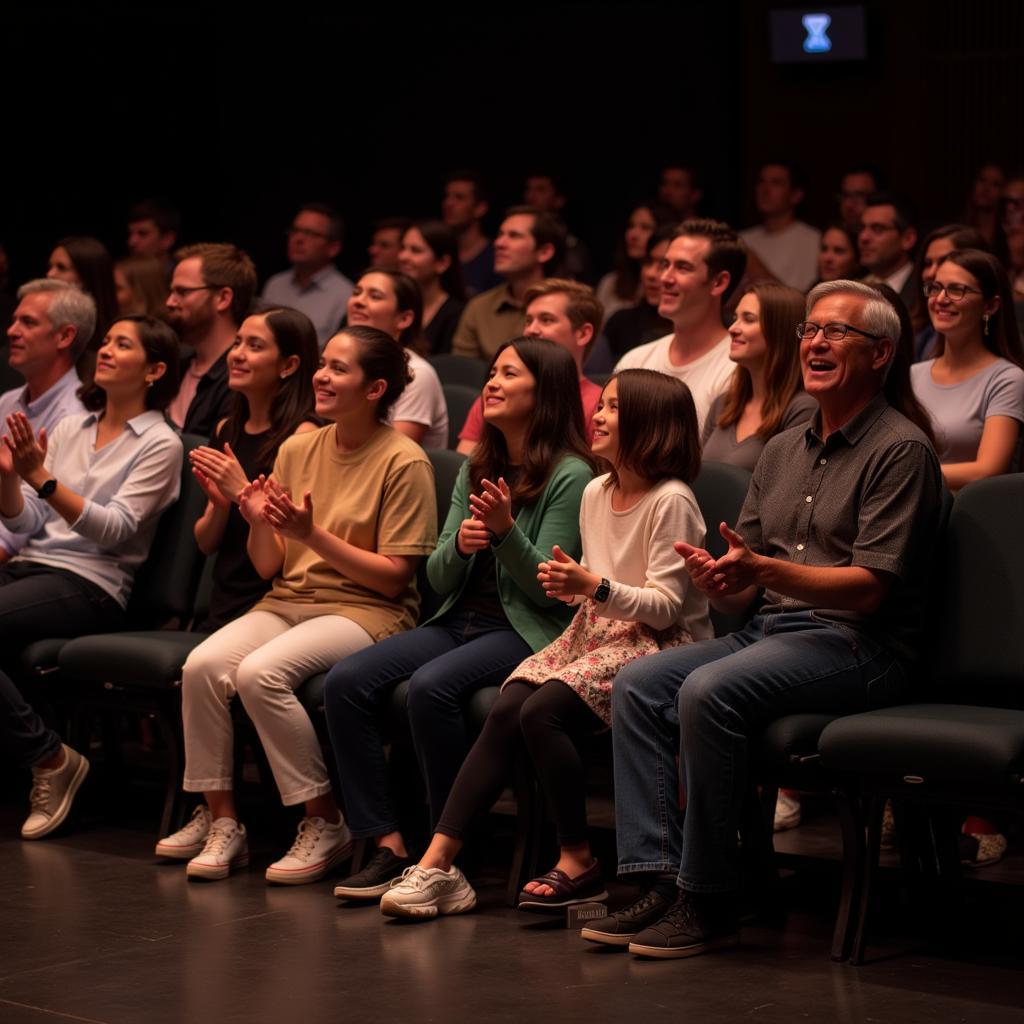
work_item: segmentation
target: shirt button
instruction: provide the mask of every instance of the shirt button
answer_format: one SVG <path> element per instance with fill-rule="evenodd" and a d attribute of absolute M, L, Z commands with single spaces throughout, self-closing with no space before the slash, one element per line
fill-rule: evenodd
<path fill-rule="evenodd" d="M 827 459 L 825 458 L 821 458 L 820 460 L 820 464 L 822 465 L 826 465 L 827 463 Z"/>
<path fill-rule="evenodd" d="M 798 551 L 803 551 L 805 546 L 803 546 L 805 545 L 801 543 L 796 546 Z"/>
<path fill-rule="evenodd" d="M 813 496 L 810 495 L 806 496 L 805 501 L 808 503 L 812 502 L 812 497 Z"/>

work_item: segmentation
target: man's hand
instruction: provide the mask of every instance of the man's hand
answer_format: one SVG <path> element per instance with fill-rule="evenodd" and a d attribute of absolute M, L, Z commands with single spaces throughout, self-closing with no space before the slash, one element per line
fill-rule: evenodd
<path fill-rule="evenodd" d="M 678 541 L 674 546 L 677 552 L 684 557 L 687 570 L 695 586 L 710 597 L 736 594 L 758 584 L 759 557 L 746 544 L 742 537 L 723 522 L 718 526 L 721 534 L 728 544 L 728 551 L 719 559 L 713 559 L 707 551 Z"/>

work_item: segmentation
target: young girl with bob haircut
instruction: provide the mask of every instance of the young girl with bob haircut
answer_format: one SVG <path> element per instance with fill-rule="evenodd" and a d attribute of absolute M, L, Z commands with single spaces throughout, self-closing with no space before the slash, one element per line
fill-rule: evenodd
<path fill-rule="evenodd" d="M 240 511 L 249 524 L 248 553 L 259 575 L 274 579 L 269 593 L 246 614 L 220 629 L 192 652 L 183 670 L 183 712 L 186 758 L 184 789 L 204 794 L 211 819 L 205 834 L 195 835 L 194 821 L 160 845 L 178 847 L 177 858 L 192 854 L 187 871 L 189 878 L 218 879 L 248 862 L 247 831 L 238 821 L 233 792 L 233 731 L 229 704 L 236 693 L 258 731 L 284 805 L 304 804 L 305 814 L 290 852 L 266 870 L 268 882 L 299 884 L 318 880 L 349 852 L 351 837 L 334 800 L 314 727 L 293 692 L 304 680 L 351 653 L 413 626 L 419 603 L 413 576 L 419 559 L 432 550 L 437 532 L 432 468 L 421 448 L 385 422 L 409 377 L 405 355 L 389 336 L 373 328 L 347 327 L 328 341 L 313 379 L 317 415 L 330 422 L 327 427 L 290 437 L 280 446 L 271 477 L 255 479 L 240 492 Z"/>
<path fill-rule="evenodd" d="M 712 635 L 706 597 L 692 585 L 672 546 L 676 540 L 703 543 L 706 527 L 690 486 L 701 465 L 696 412 L 688 387 L 677 379 L 649 370 L 630 368 L 610 379 L 595 413 L 592 451 L 610 464 L 610 471 L 587 485 L 579 514 L 584 556 L 579 563 L 555 545 L 552 558 L 539 563 L 537 577 L 549 597 L 578 609 L 566 632 L 514 669 L 456 780 L 430 846 L 421 861 L 382 896 L 381 911 L 387 915 L 419 918 L 466 911 L 476 904 L 475 892 L 453 861 L 475 816 L 487 810 L 498 796 L 522 739 L 536 768 L 555 819 L 561 855 L 554 869 L 527 884 L 520 896 L 519 908 L 542 909 L 607 898 L 600 869 L 587 839 L 584 766 L 577 747 L 587 736 L 611 725 L 611 691 L 616 672 L 637 658 Z"/>
<path fill-rule="evenodd" d="M 576 363 L 568 352 L 551 341 L 521 337 L 504 344 L 495 355 L 483 391 L 484 433 L 471 458 L 461 467 L 438 545 L 426 564 L 431 587 L 444 599 L 439 612 L 415 631 L 395 637 L 336 665 L 326 680 L 325 706 L 347 812 L 354 836 L 374 839 L 379 849 L 364 870 L 340 883 L 334 894 L 347 898 L 378 897 L 411 862 L 388 794 L 386 758 L 378 721 L 379 708 L 400 681 L 409 678 L 408 709 L 412 737 L 428 792 L 432 825 L 437 821 L 469 747 L 462 707 L 472 691 L 502 683 L 514 667 L 562 633 L 572 614 L 563 605 L 551 601 L 536 576 L 537 566 L 559 542 L 572 557 L 579 554 L 579 509 L 583 491 L 592 476 L 592 460 L 585 441 Z"/>

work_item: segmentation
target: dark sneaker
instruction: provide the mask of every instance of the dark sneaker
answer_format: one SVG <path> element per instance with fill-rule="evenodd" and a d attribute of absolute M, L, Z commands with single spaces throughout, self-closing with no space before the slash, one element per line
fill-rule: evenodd
<path fill-rule="evenodd" d="M 661 919 L 671 906 L 671 900 L 667 898 L 656 889 L 652 889 L 627 907 L 592 922 L 581 930 L 581 937 L 589 941 L 618 946 L 628 946 L 636 934 Z"/>
<path fill-rule="evenodd" d="M 738 915 L 735 908 L 735 897 L 731 894 L 697 895 L 683 891 L 660 920 L 636 934 L 628 944 L 629 952 L 640 956 L 656 958 L 684 958 L 716 949 L 736 946 L 739 942 Z"/>
<path fill-rule="evenodd" d="M 339 898 L 356 899 L 367 899 L 378 898 L 388 891 L 391 881 L 400 877 L 405 869 L 413 863 L 409 857 L 399 857 L 389 848 L 381 846 L 363 869 L 345 879 L 334 888 L 334 896 Z"/>

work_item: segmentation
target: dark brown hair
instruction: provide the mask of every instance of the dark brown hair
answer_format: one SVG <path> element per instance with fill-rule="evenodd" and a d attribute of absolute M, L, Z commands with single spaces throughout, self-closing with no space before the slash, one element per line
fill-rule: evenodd
<path fill-rule="evenodd" d="M 200 243 L 181 248 L 175 254 L 176 264 L 193 257 L 200 258 L 201 276 L 204 284 L 213 288 L 229 288 L 232 293 L 230 312 L 234 324 L 238 327 L 249 313 L 257 287 L 257 277 L 255 265 L 248 254 L 233 244 L 225 243 Z"/>
<path fill-rule="evenodd" d="M 413 319 L 409 326 L 403 330 L 397 340 L 404 347 L 419 351 L 424 348 L 422 332 L 422 312 L 423 308 L 422 297 L 418 284 L 408 275 L 403 272 L 374 266 L 366 269 L 359 276 L 359 280 L 371 273 L 387 277 L 391 282 L 396 300 L 396 312 L 412 312 Z"/>
<path fill-rule="evenodd" d="M 79 279 L 83 290 L 92 296 L 96 304 L 96 327 L 87 347 L 94 352 L 98 349 L 110 325 L 120 318 L 113 273 L 114 265 L 107 248 L 97 239 L 87 236 L 69 236 L 58 241 L 53 248 L 64 248 Z"/>
<path fill-rule="evenodd" d="M 923 271 L 928 249 L 934 241 L 948 238 L 954 250 L 969 249 L 989 250 L 988 244 L 978 230 L 968 225 L 955 223 L 941 226 L 929 233 L 919 247 L 914 265 L 913 278 L 917 286 L 915 292 L 913 305 L 909 310 L 915 333 L 919 332 L 930 324 L 926 301 L 923 294 Z"/>
<path fill-rule="evenodd" d="M 293 435 L 303 421 L 313 419 L 315 402 L 312 381 L 317 365 L 319 354 L 316 331 L 308 317 L 294 309 L 278 307 L 255 314 L 263 316 L 283 360 L 294 355 L 300 359 L 296 370 L 279 382 L 270 404 L 270 428 L 258 454 L 258 464 L 268 466 L 272 465 L 278 449 L 287 438 Z M 250 413 L 248 401 L 241 392 L 233 392 L 223 434 L 232 447 L 237 447 Z"/>
<path fill-rule="evenodd" d="M 449 267 L 441 274 L 439 279 L 442 290 L 451 297 L 463 303 L 466 299 L 466 294 L 458 251 L 458 242 L 455 233 L 441 220 L 423 220 L 412 223 L 403 234 L 414 228 L 419 232 L 436 259 L 449 258 Z"/>
<path fill-rule="evenodd" d="M 624 468 L 653 483 L 672 478 L 691 483 L 699 473 L 701 466 L 700 434 L 694 402 L 689 388 L 677 378 L 649 369 L 626 369 L 614 374 L 608 383 L 616 381 L 618 408 L 618 462 Z M 609 470 L 610 483 L 619 483 L 616 471 L 614 465 Z"/>
<path fill-rule="evenodd" d="M 765 374 L 766 393 L 762 408 L 762 422 L 755 434 L 766 441 L 778 432 L 789 404 L 801 387 L 799 344 L 795 336 L 794 326 L 803 319 L 805 304 L 803 293 L 787 286 L 774 283 L 762 283 L 750 287 L 744 294 L 754 294 L 759 302 L 760 329 L 766 343 Z M 739 420 L 745 407 L 753 396 L 752 378 L 748 370 L 738 365 L 732 375 L 717 425 L 726 428 Z"/>
<path fill-rule="evenodd" d="M 504 214 L 503 220 L 513 216 L 525 215 L 532 216 L 533 221 L 530 231 L 535 250 L 550 244 L 554 249 L 552 257 L 541 266 L 545 275 L 560 265 L 565 253 L 567 231 L 561 221 L 553 214 L 528 205 L 517 205 L 508 208 Z"/>
<path fill-rule="evenodd" d="M 523 309 L 527 310 L 536 299 L 549 295 L 563 294 L 566 299 L 566 314 L 574 330 L 579 331 L 586 323 L 593 326 L 593 335 L 584 349 L 584 357 L 589 354 L 595 343 L 600 332 L 603 320 L 603 306 L 590 285 L 566 278 L 546 278 L 527 289 L 523 297 Z"/>
<path fill-rule="evenodd" d="M 107 333 L 118 322 L 131 322 L 135 326 L 148 363 L 163 362 L 166 367 L 164 374 L 145 390 L 145 405 L 147 409 L 165 410 L 178 392 L 180 383 L 179 341 L 176 334 L 164 321 L 145 315 L 125 315 L 116 318 L 108 328 Z M 83 385 L 79 392 L 80 399 L 87 410 L 96 411 L 106 408 L 106 391 L 94 382 Z"/>
<path fill-rule="evenodd" d="M 383 379 L 386 384 L 385 394 L 378 400 L 377 418 L 383 422 L 387 421 L 391 409 L 413 378 L 408 365 L 408 356 L 402 345 L 385 332 L 375 327 L 356 325 L 343 327 L 336 335 L 345 335 L 355 340 L 358 347 L 358 363 L 368 381 Z"/>
<path fill-rule="evenodd" d="M 504 349 L 512 347 L 535 380 L 535 403 L 524 448 L 521 467 L 512 489 L 514 501 L 529 504 L 536 500 L 544 489 L 553 470 L 564 457 L 574 456 L 594 468 L 594 462 L 585 438 L 584 421 L 576 363 L 567 351 L 553 342 L 538 338 L 517 337 L 502 345 L 494 355 L 489 373 L 491 377 Z M 485 420 L 483 433 L 469 460 L 469 474 L 472 490 L 478 491 L 484 478 L 494 480 L 507 474 L 510 464 L 506 441 L 501 431 Z"/>
<path fill-rule="evenodd" d="M 747 260 L 746 247 L 735 231 L 726 223 L 708 218 L 693 218 L 683 222 L 677 227 L 673 238 L 689 236 L 708 239 L 709 247 L 704 259 L 709 278 L 724 271 L 729 274 L 730 282 L 720 298 L 723 308 L 739 284 L 746 270 Z"/>

